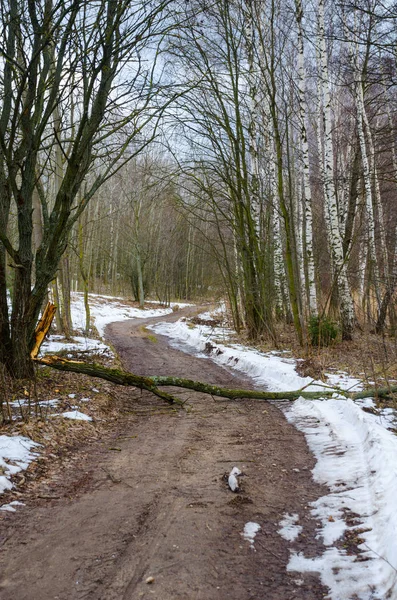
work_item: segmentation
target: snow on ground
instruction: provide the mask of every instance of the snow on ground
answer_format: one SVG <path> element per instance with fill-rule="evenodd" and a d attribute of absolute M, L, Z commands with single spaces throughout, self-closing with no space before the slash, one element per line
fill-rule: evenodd
<path fill-rule="evenodd" d="M 77 410 L 72 410 L 74 411 L 68 411 L 61 413 L 62 417 L 74 420 L 92 421 L 91 417 Z"/>
<path fill-rule="evenodd" d="M 136 318 L 147 318 L 165 315 L 173 312 L 172 305 L 166 308 L 144 309 L 135 308 L 113 298 L 106 296 L 101 296 L 90 294 L 89 297 L 90 311 L 96 328 L 101 337 L 103 337 L 105 328 L 109 323 Z M 73 327 L 82 331 L 85 326 L 85 316 L 84 299 L 82 293 L 73 293 L 71 307 Z M 104 303 L 102 299 L 112 301 Z M 179 303 L 178 306 L 183 307 Z"/>
<path fill-rule="evenodd" d="M 279 522 L 280 528 L 278 532 L 285 540 L 290 541 L 294 541 L 299 535 L 302 531 L 302 526 L 296 524 L 299 520 L 299 515 L 295 513 L 291 514 L 286 513 L 280 523 Z"/>
<path fill-rule="evenodd" d="M 19 501 L 13 501 L 8 504 L 3 504 L 5 505 L 0 506 L 0 511 L 15 512 L 16 512 L 15 506 L 25 506 L 25 504 Z"/>
<path fill-rule="evenodd" d="M 312 473 L 315 480 L 329 487 L 329 493 L 310 505 L 313 518 L 322 523 L 317 535 L 323 541 L 324 550 L 321 556 L 308 558 L 292 549 L 288 570 L 302 572 L 317 572 L 329 590 L 331 600 L 397 600 L 397 438 L 394 433 L 396 414 L 394 409 L 375 410 L 376 415 L 364 412 L 362 408 L 375 408 L 372 398 L 354 402 L 336 393 L 334 399 L 309 401 L 301 398 L 284 409 L 287 419 L 305 434 L 309 446 L 318 461 Z M 160 323 L 151 328 L 157 333 L 170 337 L 174 346 L 243 372 L 252 377 L 256 385 L 274 391 L 305 389 L 322 391 L 330 386 L 349 391 L 362 390 L 362 382 L 342 372 L 330 374 L 326 385 L 298 375 L 295 369 L 297 362 L 278 352 L 264 353 L 235 344 L 226 344 L 231 331 L 201 325 L 194 327 L 185 321 L 181 320 L 175 323 Z M 292 543 L 303 527 L 297 525 L 298 515 L 286 515 L 280 523 L 279 534 Z M 358 538 L 359 557 L 348 554 L 346 549 L 334 545 L 346 534 Z"/>
<path fill-rule="evenodd" d="M 253 522 L 247 522 L 244 527 L 244 529 L 242 535 L 250 544 L 250 548 L 254 548 L 254 540 L 257 533 L 261 530 L 261 526 L 257 523 Z"/>
<path fill-rule="evenodd" d="M 227 308 L 225 302 L 221 302 L 212 312 L 208 311 L 199 315 L 200 319 L 204 321 L 209 320 L 213 320 L 215 316 L 216 319 L 222 318 L 221 319 L 222 322 L 226 322 L 227 318 Z"/>
<path fill-rule="evenodd" d="M 61 351 L 72 352 L 76 351 L 83 352 L 112 354 L 108 346 L 98 340 L 79 336 L 73 337 L 73 342 L 65 342 L 63 336 L 57 335 L 51 335 L 43 344 L 40 351 L 45 354 L 56 354 Z"/>
<path fill-rule="evenodd" d="M 205 325 L 193 327 L 186 320 L 180 320 L 174 323 L 162 322 L 148 327 L 159 334 L 170 337 L 172 345 L 186 351 L 193 351 L 206 358 L 210 354 L 211 358 L 219 364 L 236 369 L 251 377 L 257 386 L 264 386 L 271 391 L 285 391 L 298 390 L 304 388 L 310 390 L 324 390 L 328 387 L 322 381 L 316 381 L 309 377 L 303 377 L 298 374 L 295 369 L 297 363 L 295 359 L 286 357 L 284 352 L 279 353 L 274 351 L 265 353 L 237 344 L 225 345 L 232 334 L 231 330 L 224 328 L 216 328 Z M 338 386 L 342 389 L 361 389 L 360 382 L 343 374 L 332 374 L 329 385 Z"/>
<path fill-rule="evenodd" d="M 29 404 L 29 399 L 25 398 L 21 399 L 19 399 L 10 403 L 10 407 L 16 408 L 25 406 Z M 44 407 L 49 407 L 58 405 L 59 399 L 51 399 L 49 400 L 45 400 L 37 402 L 39 406 Z"/>
<path fill-rule="evenodd" d="M 14 436 L 0 435 L 0 494 L 7 490 L 12 488 L 13 486 L 10 480 L 11 476 L 25 469 L 38 455 L 32 450 L 40 446 L 28 438 L 21 436 Z"/>
<path fill-rule="evenodd" d="M 397 438 L 377 421 L 377 417 L 365 412 L 351 400 L 308 401 L 301 398 L 293 404 L 287 412 L 287 419 L 305 433 L 309 446 L 318 461 L 312 473 L 315 480 L 329 487 L 330 493 L 312 503 L 312 515 L 322 522 L 321 534 L 325 548 L 323 555 L 314 559 L 305 558 L 302 554 L 292 554 L 288 569 L 294 571 L 319 571 L 323 581 L 331 590 L 332 598 L 341 599 L 357 597 L 361 600 L 397 598 Z M 358 562 L 343 550 L 331 546 L 348 530 L 357 532 L 357 536 L 363 540 L 359 545 L 364 562 Z M 347 513 L 358 515 L 353 526 L 348 526 L 344 520 Z"/>
<path fill-rule="evenodd" d="M 112 322 L 135 318 L 145 318 L 172 313 L 172 305 L 168 308 L 152 308 L 148 310 L 142 310 L 125 305 L 120 298 L 90 294 L 89 298 L 91 314 L 99 334 L 103 336 L 106 325 Z M 4 490 L 13 488 L 9 477 L 22 470 L 26 469 L 29 463 L 36 458 L 36 454 L 32 451 L 37 445 L 29 439 L 21 436 L 11 436 L 1 435 L 0 440 L 0 495 Z M 100 353 L 111 357 L 113 354 L 107 345 L 98 340 L 80 336 L 75 336 L 72 341 L 67 342 L 60 335 L 52 335 L 42 345 L 41 352 L 45 354 L 56 354 L 62 351 L 67 352 Z M 75 292 L 72 296 L 71 307 L 73 326 L 76 330 L 83 330 L 85 325 L 85 313 L 83 295 Z M 92 421 L 91 417 L 76 409 L 51 416 L 61 416 L 68 419 L 87 421 Z M 16 413 L 13 418 L 22 418 L 17 409 L 24 409 L 29 403 L 28 398 L 22 398 L 9 403 Z M 55 407 L 61 401 L 57 398 L 39 401 L 39 407 L 49 409 Z M 2 511 L 15 511 L 16 502 L 0 507 Z M 79 402 L 87 402 L 90 398 L 82 398 Z M 69 398 L 74 398 L 76 394 L 69 394 Z M 92 388 L 92 392 L 98 392 L 96 388 Z"/>

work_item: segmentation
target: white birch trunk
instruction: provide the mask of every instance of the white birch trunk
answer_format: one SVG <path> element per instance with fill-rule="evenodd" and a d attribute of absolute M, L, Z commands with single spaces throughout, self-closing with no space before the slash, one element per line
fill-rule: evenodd
<path fill-rule="evenodd" d="M 318 0 L 318 22 L 319 74 L 321 81 L 323 108 L 324 132 L 324 179 L 325 197 L 328 208 L 331 235 L 330 243 L 338 285 L 343 338 L 347 339 L 351 338 L 354 322 L 354 307 L 348 280 L 346 264 L 344 260 L 342 239 L 340 234 L 339 219 L 334 180 L 334 158 L 332 134 L 331 98 L 329 86 L 328 67 L 324 22 L 324 0 Z"/>
<path fill-rule="evenodd" d="M 363 105 L 363 121 L 365 129 L 366 138 L 368 142 L 370 165 L 370 171 L 371 171 L 374 183 L 374 209 L 378 216 L 377 222 L 378 226 L 380 247 L 380 254 L 382 257 L 385 277 L 387 275 L 388 259 L 384 214 L 378 175 L 377 171 L 375 153 L 375 148 L 372 134 L 365 105 Z"/>
<path fill-rule="evenodd" d="M 276 297 L 276 306 L 280 314 L 283 310 L 283 294 L 282 292 L 285 278 L 281 236 L 281 226 L 279 213 L 276 207 L 273 207 L 272 214 L 273 241 L 274 247 L 274 270 L 275 274 L 274 285 Z"/>
<path fill-rule="evenodd" d="M 294 197 L 295 195 L 294 210 L 295 236 L 297 261 L 298 265 L 299 284 L 299 288 L 301 291 L 301 301 L 303 310 L 306 311 L 307 307 L 307 301 L 306 296 L 303 292 L 305 289 L 305 272 L 303 256 L 303 197 L 302 182 L 300 177 L 295 177 L 295 184 Z"/>
<path fill-rule="evenodd" d="M 365 203 L 367 216 L 368 244 L 369 258 L 374 288 L 379 310 L 381 301 L 379 286 L 379 272 L 376 252 L 375 233 L 375 225 L 372 194 L 371 175 L 365 139 L 364 128 L 364 105 L 363 90 L 361 78 L 357 68 L 355 68 L 356 78 L 355 84 L 356 90 L 355 96 L 357 113 L 357 126 L 362 160 L 365 196 Z"/>
<path fill-rule="evenodd" d="M 286 287 L 285 268 L 283 257 L 281 233 L 281 226 L 279 210 L 277 201 L 278 195 L 277 191 L 276 170 L 276 161 L 273 143 L 273 133 L 271 121 L 269 102 L 267 96 L 265 95 L 262 102 L 262 121 L 264 136 L 264 156 L 269 184 L 269 197 L 271 204 L 271 213 L 274 251 L 274 275 L 275 303 L 278 314 L 283 314 L 283 298 Z M 265 181 L 265 168 L 262 164 L 261 177 Z"/>
<path fill-rule="evenodd" d="M 323 185 L 324 215 L 327 237 L 331 245 L 332 234 L 331 231 L 331 226 L 328 202 L 325 193 L 325 170 L 324 155 L 323 132 L 323 126 L 324 122 L 322 100 L 322 85 L 320 77 L 318 77 L 317 94 L 317 141 L 319 161 L 320 178 Z M 330 256 L 332 277 L 335 277 L 335 272 L 333 256 L 331 251 Z M 319 62 L 319 52 L 317 57 Z"/>
<path fill-rule="evenodd" d="M 352 147 L 349 143 L 345 152 L 341 153 L 340 160 L 340 168 L 341 178 L 338 190 L 338 203 L 339 213 L 340 233 L 343 239 L 345 232 L 346 223 L 348 207 L 348 199 L 347 178 L 345 174 L 347 173 L 352 154 Z"/>
<path fill-rule="evenodd" d="M 306 233 L 306 255 L 308 279 L 308 288 L 309 294 L 308 301 L 310 314 L 317 314 L 318 310 L 317 303 L 317 297 L 315 281 L 315 271 L 313 245 L 313 228 L 312 201 L 310 183 L 309 148 L 308 146 L 306 122 L 307 118 L 307 107 L 305 94 L 306 80 L 306 75 L 304 63 L 304 49 L 302 23 L 303 12 L 301 0 L 296 0 L 296 10 L 298 29 L 298 82 L 299 102 L 300 124 L 303 171 L 303 195 Z"/>
<path fill-rule="evenodd" d="M 260 237 L 260 195 L 260 184 L 259 161 L 258 142 L 257 138 L 258 134 L 258 129 L 257 124 L 259 111 L 258 90 L 258 78 L 255 72 L 254 49 L 254 26 L 252 9 L 247 13 L 248 25 L 246 31 L 246 44 L 248 63 L 248 73 L 249 105 L 250 109 L 248 133 L 249 137 L 250 175 L 250 187 L 251 213 L 254 221 L 256 234 Z"/>

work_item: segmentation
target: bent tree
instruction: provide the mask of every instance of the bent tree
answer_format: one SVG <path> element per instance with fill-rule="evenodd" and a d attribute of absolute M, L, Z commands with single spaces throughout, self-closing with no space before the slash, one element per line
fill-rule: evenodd
<path fill-rule="evenodd" d="M 65 250 L 71 229 L 98 188 L 125 162 L 138 154 L 155 135 L 161 114 L 170 99 L 158 80 L 161 43 L 175 22 L 178 2 L 173 0 L 48 0 L 39 3 L 28 0 L 0 0 L 0 18 L 3 34 L 0 44 L 0 362 L 13 376 L 24 377 L 32 373 L 29 352 L 34 341 L 34 328 L 49 285 L 56 275 L 59 262 Z M 7 297 L 7 286 L 11 288 L 10 303 Z"/>

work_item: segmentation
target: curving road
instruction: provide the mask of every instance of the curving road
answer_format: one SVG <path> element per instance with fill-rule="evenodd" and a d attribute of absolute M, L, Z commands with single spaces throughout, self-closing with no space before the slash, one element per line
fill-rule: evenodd
<path fill-rule="evenodd" d="M 58 502 L 42 502 L 14 516 L 8 538 L 0 549 L 0 597 L 4 600 L 134 600 L 154 598 L 160 600 L 318 600 L 327 594 L 314 575 L 286 573 L 290 547 L 311 556 L 320 551 L 314 532 L 315 523 L 309 518 L 307 505 L 325 492 L 311 480 L 310 470 L 314 463 L 302 434 L 289 425 L 276 406 L 256 401 L 222 402 L 194 392 L 176 392 L 189 400 L 190 410 L 176 411 L 162 406 L 156 397 L 133 390 L 124 391 L 124 415 L 114 436 L 120 451 L 110 453 L 108 439 L 76 468 L 75 479 L 89 472 L 89 483 L 72 496 L 64 494 Z M 125 368 L 141 375 L 171 374 L 228 386 L 249 386 L 248 381 L 207 360 L 192 356 L 170 347 L 166 338 L 151 335 L 144 327 L 161 318 L 117 323 L 109 325 L 105 333 L 119 353 Z M 285 542 L 277 533 L 278 523 L 286 512 L 299 514 L 305 535 L 293 544 Z M 232 494 L 222 476 L 237 465 L 243 472 L 241 494 Z M 253 547 L 240 535 L 249 520 L 261 524 Z M 185 311 L 163 318 L 167 320 L 179 318 Z M 121 395 L 120 387 L 113 392 Z"/>

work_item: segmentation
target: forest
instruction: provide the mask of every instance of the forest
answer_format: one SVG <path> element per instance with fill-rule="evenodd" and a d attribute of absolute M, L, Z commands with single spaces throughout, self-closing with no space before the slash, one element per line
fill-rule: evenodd
<path fill-rule="evenodd" d="M 147 296 L 163 302 L 226 297 L 236 331 L 245 331 L 252 340 L 267 337 L 277 342 L 277 322 L 293 323 L 300 345 L 313 340 L 317 331 L 337 329 L 342 338 L 349 341 L 357 328 L 394 332 L 396 320 L 394 294 L 397 282 L 396 227 L 396 70 L 395 5 L 375 0 L 335 3 L 267 0 L 163 1 L 104 2 L 2 2 L 0 158 L 0 362 L 19 377 L 31 372 L 28 357 L 37 320 L 49 293 L 59 308 L 57 327 L 70 335 L 70 291 L 74 290 L 132 295 L 142 307 Z"/>
<path fill-rule="evenodd" d="M 0 401 L 0 597 L 5 600 L 161 599 L 166 600 L 397 600 L 397 2 L 391 0 L 0 0 Z"/>

